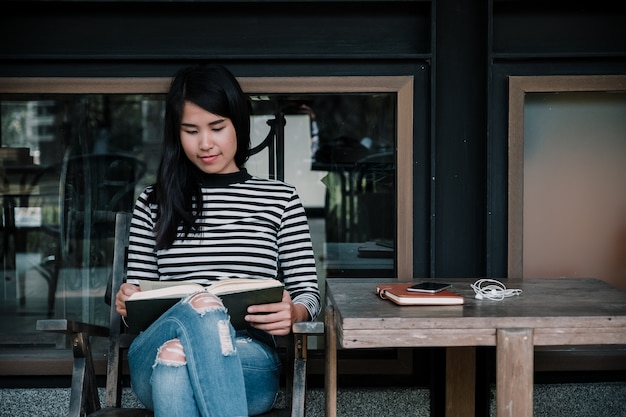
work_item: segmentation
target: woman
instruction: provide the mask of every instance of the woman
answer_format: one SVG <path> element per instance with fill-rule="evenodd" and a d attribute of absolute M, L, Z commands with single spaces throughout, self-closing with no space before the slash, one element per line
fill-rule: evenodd
<path fill-rule="evenodd" d="M 313 250 L 305 212 L 294 187 L 282 182 L 254 177 L 243 167 L 249 156 L 250 140 L 249 102 L 232 74 L 222 66 L 195 66 L 181 69 L 174 77 L 167 97 L 163 149 L 155 184 L 147 188 L 137 199 L 131 224 L 128 263 L 128 279 L 116 295 L 116 309 L 122 316 L 126 315 L 125 300 L 138 289 L 137 279 L 166 280 L 188 280 L 208 285 L 224 278 L 278 278 L 286 284 L 283 299 L 278 303 L 249 306 L 247 318 L 249 330 L 235 331 L 228 320 L 228 314 L 218 298 L 204 291 L 193 294 L 171 308 L 133 341 L 128 353 L 132 386 L 139 399 L 158 416 L 244 416 L 260 414 L 272 408 L 279 388 L 280 364 L 272 337 L 289 334 L 293 322 L 314 320 L 321 310 Z"/>

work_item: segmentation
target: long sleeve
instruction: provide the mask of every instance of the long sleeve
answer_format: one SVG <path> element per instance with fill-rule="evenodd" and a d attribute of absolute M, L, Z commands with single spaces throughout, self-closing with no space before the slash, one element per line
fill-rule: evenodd
<path fill-rule="evenodd" d="M 317 281 L 315 260 L 307 218 L 303 207 L 295 191 L 286 207 L 279 232 L 279 254 L 280 266 L 284 279 L 285 285 L 291 296 L 293 301 L 305 305 L 311 317 L 316 318 L 320 311 L 321 304 Z"/>
<path fill-rule="evenodd" d="M 157 207 L 148 203 L 152 188 L 147 188 L 137 199 L 131 224 L 128 260 L 128 282 L 133 283 L 138 279 L 169 280 L 187 280 L 207 285 L 224 278 L 235 277 L 264 279 L 277 278 L 283 281 L 294 302 L 304 304 L 313 320 L 321 312 L 321 300 L 318 286 L 313 249 L 306 215 L 295 188 L 283 182 L 248 176 L 245 180 L 226 184 L 219 183 L 203 187 L 202 214 L 198 223 L 198 230 L 189 236 L 179 236 L 170 249 L 155 251 L 154 223 L 157 215 Z"/>

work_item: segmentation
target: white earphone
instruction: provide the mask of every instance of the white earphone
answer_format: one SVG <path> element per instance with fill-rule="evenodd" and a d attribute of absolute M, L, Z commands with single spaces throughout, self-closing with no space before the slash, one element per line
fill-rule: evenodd
<path fill-rule="evenodd" d="M 507 289 L 503 283 L 494 279 L 488 279 L 480 279 L 471 285 L 475 293 L 475 298 L 480 300 L 485 299 L 497 301 L 503 300 L 504 298 L 521 295 L 523 291 L 520 289 Z"/>

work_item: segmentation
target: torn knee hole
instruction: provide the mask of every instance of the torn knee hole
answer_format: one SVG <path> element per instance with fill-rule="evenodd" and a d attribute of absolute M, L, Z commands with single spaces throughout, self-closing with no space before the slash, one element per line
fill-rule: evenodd
<path fill-rule="evenodd" d="M 205 292 L 200 292 L 195 294 L 190 297 L 189 302 L 193 308 L 197 311 L 202 312 L 206 312 L 206 311 L 214 308 L 223 307 L 221 300 L 213 294 Z"/>
<path fill-rule="evenodd" d="M 184 350 L 182 345 L 178 339 L 173 339 L 164 343 L 159 350 L 157 355 L 157 359 L 162 361 L 165 363 L 178 364 L 182 364 L 186 363 L 186 358 Z"/>

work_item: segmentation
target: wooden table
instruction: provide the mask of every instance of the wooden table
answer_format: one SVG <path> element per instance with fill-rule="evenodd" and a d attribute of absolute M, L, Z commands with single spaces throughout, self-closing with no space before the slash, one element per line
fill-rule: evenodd
<path fill-rule="evenodd" d="M 475 346 L 496 346 L 496 408 L 498 417 L 531 417 L 533 413 L 533 362 L 535 346 L 579 345 L 626 345 L 626 293 L 602 281 L 582 278 L 562 279 L 499 280 L 509 288 L 523 289 L 523 295 L 498 301 L 476 300 L 470 285 L 475 279 L 441 279 L 453 283 L 453 290 L 466 297 L 464 306 L 397 306 L 389 301 L 381 299 L 374 294 L 375 284 L 383 282 L 398 282 L 393 279 L 331 278 L 326 281 L 327 308 L 326 313 L 326 417 L 336 417 L 337 386 L 336 353 L 337 346 L 348 349 L 358 348 L 405 347 L 447 347 L 446 360 L 446 416 L 474 416 L 474 399 Z"/>

